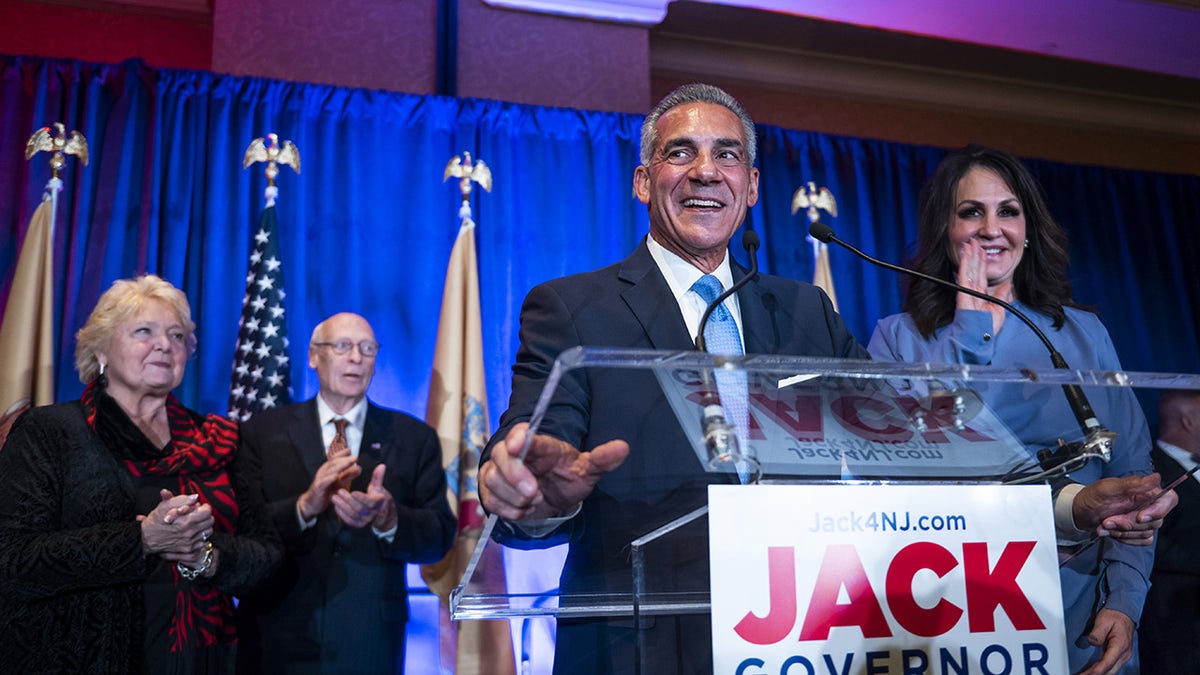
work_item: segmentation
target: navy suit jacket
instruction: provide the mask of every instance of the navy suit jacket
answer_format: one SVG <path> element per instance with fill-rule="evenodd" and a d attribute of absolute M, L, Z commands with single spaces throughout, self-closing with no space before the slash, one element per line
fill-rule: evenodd
<path fill-rule="evenodd" d="M 1155 558 L 1150 590 L 1145 603 L 1139 628 L 1141 667 L 1143 673 L 1200 673 L 1200 483 L 1189 477 L 1176 490 L 1180 502 L 1166 518 L 1157 535 Z M 1150 452 L 1155 468 L 1162 476 L 1165 484 L 1184 472 L 1181 465 L 1156 446 Z"/>
<path fill-rule="evenodd" d="M 653 376 L 647 371 L 595 369 L 571 372 L 557 390 L 540 430 L 585 451 L 616 438 L 630 443 L 630 455 L 622 465 L 604 477 L 584 503 L 581 513 L 543 544 L 571 541 L 561 581 L 564 593 L 627 592 L 630 587 L 629 541 L 707 502 L 706 485 L 730 480 L 727 476 L 705 472 Z M 666 350 L 690 350 L 696 347 L 667 283 L 643 242 L 629 258 L 608 267 L 543 283 L 529 292 L 521 312 L 520 346 L 513 369 L 512 396 L 492 442 L 504 438 L 513 425 L 529 419 L 555 358 L 564 350 L 580 345 Z M 867 359 L 867 353 L 853 338 L 823 292 L 808 283 L 760 274 L 738 292 L 746 353 Z M 557 672 L 622 672 L 629 666 L 599 622 L 583 622 L 586 626 L 559 621 Z M 677 551 L 674 566 L 684 576 L 707 573 L 707 550 Z M 702 641 L 698 651 L 710 657 L 711 645 Z M 735 282 L 747 273 L 734 264 Z"/>
<path fill-rule="evenodd" d="M 408 415 L 368 404 L 358 462 L 363 469 L 350 489 L 365 492 L 374 468 L 382 462 L 387 466 L 384 483 L 395 501 L 399 525 L 391 545 L 375 536 L 370 527 L 357 529 L 342 526 L 331 507 L 321 514 L 313 527 L 301 530 L 295 504 L 326 457 L 315 400 L 256 413 L 241 429 L 241 448 L 250 471 L 257 472 L 272 519 L 288 550 L 281 570 L 256 592 L 240 599 L 239 608 L 239 668 L 242 672 L 335 673 L 390 673 L 402 671 L 407 615 L 406 563 L 438 562 L 453 543 L 457 524 L 449 506 L 439 440 L 433 428 Z"/>

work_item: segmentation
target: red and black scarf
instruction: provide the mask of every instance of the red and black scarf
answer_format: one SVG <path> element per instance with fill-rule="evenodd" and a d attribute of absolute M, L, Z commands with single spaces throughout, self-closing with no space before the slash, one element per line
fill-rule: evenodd
<path fill-rule="evenodd" d="M 227 470 L 238 444 L 238 431 L 235 422 L 213 415 L 201 416 L 188 410 L 172 396 L 168 395 L 166 404 L 171 440 L 164 448 L 155 447 L 97 382 L 93 382 L 86 387 L 81 399 L 88 424 L 114 456 L 121 460 L 135 478 L 150 476 L 164 477 L 174 494 L 198 494 L 200 502 L 211 504 L 216 532 L 234 533 L 238 514 L 238 507 Z M 174 652 L 189 646 L 195 648 L 233 642 L 236 638 L 231 598 L 206 584 L 185 582 L 171 564 L 170 569 L 175 588 L 174 615 L 171 620 L 170 649 Z"/>

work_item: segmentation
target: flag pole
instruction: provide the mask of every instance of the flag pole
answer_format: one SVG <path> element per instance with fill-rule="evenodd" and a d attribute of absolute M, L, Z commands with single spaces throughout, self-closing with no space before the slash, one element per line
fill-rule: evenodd
<path fill-rule="evenodd" d="M 457 177 L 461 199 L 458 212 L 460 225 L 448 263 L 426 417 L 426 422 L 436 429 L 441 443 L 450 499 L 458 518 L 458 532 L 452 549 L 440 562 L 422 566 L 422 577 L 439 599 L 439 657 L 443 670 L 452 670 L 459 675 L 499 675 L 516 672 L 509 621 L 467 621 L 456 625 L 450 621 L 448 597 L 453 587 L 461 581 L 465 567 L 480 543 L 484 519 L 478 493 L 478 463 L 488 436 L 487 406 L 482 347 L 482 333 L 474 222 L 470 199 L 474 183 L 489 192 L 493 181 L 488 165 L 465 152 L 450 159 L 443 173 L 444 181 Z M 482 550 L 484 561 L 479 564 L 491 584 L 502 593 L 505 587 L 503 560 L 500 550 L 489 546 Z"/>
<path fill-rule="evenodd" d="M 796 190 L 793 196 L 791 211 L 794 216 L 800 209 L 805 209 L 810 225 L 818 222 L 821 210 L 826 210 L 832 217 L 837 217 L 837 205 L 833 194 L 825 187 L 818 188 L 814 181 L 808 181 Z M 810 234 L 806 238 L 812 245 L 814 264 L 813 284 L 823 290 L 830 299 L 835 312 L 838 308 L 829 259 L 828 245 L 819 241 Z"/>
<path fill-rule="evenodd" d="M 52 242 L 58 207 L 58 196 L 64 184 L 60 176 L 66 165 L 66 155 L 77 156 L 83 166 L 87 166 L 89 154 L 86 137 L 76 129 L 68 133 L 64 124 L 59 121 L 34 132 L 27 141 L 25 155 L 27 160 L 31 159 L 37 152 L 51 152 L 50 160 L 51 176 L 47 183 L 43 197 L 44 202 L 48 197 L 51 203 L 49 235 Z"/>
<path fill-rule="evenodd" d="M 36 153 L 45 151 L 51 153 L 50 159 L 51 177 L 47 185 L 47 190 L 55 187 L 61 191 L 62 185 L 61 174 L 66 164 L 66 155 L 75 155 L 85 167 L 88 163 L 88 148 L 86 137 L 76 129 L 68 133 L 63 123 L 55 122 L 34 132 L 27 141 L 25 156 L 28 161 Z"/>
<path fill-rule="evenodd" d="M 43 197 L 43 202 L 48 198 L 51 203 L 51 211 L 49 233 L 49 239 L 53 241 L 56 223 L 59 198 L 59 194 L 62 190 L 64 184 L 61 178 L 56 176 L 52 176 L 47 183 Z"/>

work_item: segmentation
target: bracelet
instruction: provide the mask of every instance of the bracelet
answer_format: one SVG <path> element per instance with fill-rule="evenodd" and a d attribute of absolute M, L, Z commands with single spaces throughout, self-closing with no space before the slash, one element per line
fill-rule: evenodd
<path fill-rule="evenodd" d="M 209 569 L 213 561 L 214 544 L 210 541 L 206 541 L 205 552 L 204 557 L 199 567 L 193 568 L 186 566 L 181 563 L 176 563 L 176 568 L 179 574 L 185 579 L 189 581 L 194 581 Z"/>

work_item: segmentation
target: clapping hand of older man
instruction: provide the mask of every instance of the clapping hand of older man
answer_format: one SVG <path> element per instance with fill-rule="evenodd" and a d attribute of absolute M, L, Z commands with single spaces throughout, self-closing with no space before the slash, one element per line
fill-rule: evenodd
<path fill-rule="evenodd" d="M 356 459 L 347 452 L 329 457 L 318 469 L 308 489 L 298 498 L 298 509 L 301 516 L 306 520 L 314 519 L 328 508 L 335 494 L 361 473 L 361 468 L 357 463 Z"/>
<path fill-rule="evenodd" d="M 333 494 L 331 502 L 340 521 L 348 527 L 361 528 L 370 525 L 379 532 L 386 532 L 396 527 L 398 519 L 398 515 L 392 495 L 382 484 L 387 469 L 383 463 L 375 467 L 366 492 L 356 491 L 340 490 Z"/>

